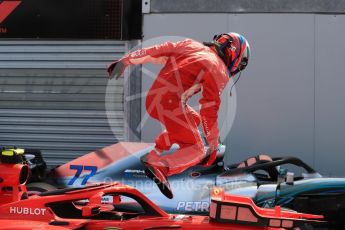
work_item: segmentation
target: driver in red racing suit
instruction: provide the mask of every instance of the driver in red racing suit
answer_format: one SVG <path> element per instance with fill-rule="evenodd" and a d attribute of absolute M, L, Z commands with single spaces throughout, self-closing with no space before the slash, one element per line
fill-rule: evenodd
<path fill-rule="evenodd" d="M 163 194 L 169 198 L 173 197 L 167 177 L 182 172 L 190 167 L 200 163 L 204 158 L 209 157 L 206 166 L 211 165 L 215 159 L 218 146 L 219 132 L 217 121 L 219 108 L 221 101 L 220 96 L 230 78 L 245 68 L 248 62 L 250 50 L 248 42 L 243 36 L 236 33 L 216 35 L 212 42 L 202 44 L 196 41 L 188 39 L 174 43 L 168 42 L 132 52 L 108 66 L 109 77 L 120 77 L 128 65 L 135 64 L 152 63 L 164 65 L 148 92 L 146 99 L 146 108 L 149 115 L 163 124 L 166 129 L 156 138 L 155 147 L 152 151 L 140 159 L 146 167 L 145 171 L 148 177 L 154 180 Z M 201 90 L 202 94 L 200 101 L 200 115 L 191 107 L 187 104 L 187 100 Z M 207 156 L 198 127 L 201 122 L 209 147 Z M 161 154 L 168 149 L 175 143 L 179 145 L 179 149 L 171 154 Z"/>

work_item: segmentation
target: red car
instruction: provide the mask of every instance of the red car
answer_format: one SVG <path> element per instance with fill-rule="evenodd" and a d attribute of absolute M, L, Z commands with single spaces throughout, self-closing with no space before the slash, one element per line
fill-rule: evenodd
<path fill-rule="evenodd" d="M 82 188 L 61 189 L 27 197 L 25 183 L 29 174 L 29 166 L 22 164 L 1 163 L 0 168 L 0 229 L 14 229 L 18 230 L 29 229 L 90 229 L 94 230 L 101 229 L 175 229 L 201 229 L 256 230 L 290 229 L 312 221 L 317 222 L 323 217 L 287 211 L 282 211 L 279 207 L 275 209 L 267 209 L 257 208 L 250 198 L 226 195 L 220 188 L 214 188 L 212 198 L 210 216 L 200 216 L 167 214 L 136 189 L 119 183 L 93 185 Z"/>

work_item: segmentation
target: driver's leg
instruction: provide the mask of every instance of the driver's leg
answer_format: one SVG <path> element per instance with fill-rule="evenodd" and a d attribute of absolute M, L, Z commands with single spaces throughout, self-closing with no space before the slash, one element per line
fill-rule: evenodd
<path fill-rule="evenodd" d="M 172 143 L 176 143 L 179 145 L 179 149 L 175 152 L 167 155 L 160 155 L 160 151 L 156 149 L 152 151 L 146 156 L 145 163 L 157 167 L 167 176 L 177 174 L 182 172 L 190 167 L 200 163 L 205 156 L 203 143 L 197 126 L 200 124 L 200 115 L 190 107 L 183 108 L 176 103 L 176 106 L 170 110 L 163 110 L 161 122 L 166 126 L 166 132 L 162 133 L 157 140 L 163 143 L 156 142 L 156 146 L 163 148 L 167 146 L 171 146 Z M 170 100 L 174 98 L 169 95 Z M 177 101 L 179 97 L 175 96 L 176 100 Z M 169 140 L 169 144 L 165 143 Z"/>
<path fill-rule="evenodd" d="M 169 176 L 180 173 L 192 166 L 193 166 L 201 162 L 205 155 L 204 151 L 204 147 L 201 136 L 198 129 L 198 125 L 200 124 L 200 117 L 190 106 L 182 110 L 180 106 L 174 111 L 176 112 L 174 117 L 165 117 L 165 125 L 171 139 L 179 145 L 179 149 L 175 152 L 171 154 L 161 156 L 159 160 L 167 165 L 166 175 Z"/>

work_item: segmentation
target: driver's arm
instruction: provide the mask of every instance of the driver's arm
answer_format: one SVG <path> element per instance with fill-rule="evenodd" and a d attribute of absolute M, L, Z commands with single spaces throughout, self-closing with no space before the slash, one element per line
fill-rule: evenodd
<path fill-rule="evenodd" d="M 140 49 L 133 52 L 129 53 L 122 58 L 120 62 L 124 62 L 125 65 L 134 64 L 142 64 L 146 63 L 161 64 L 165 64 L 168 58 L 171 54 L 176 46 L 176 43 L 168 42 L 164 42 L 164 43 L 146 48 Z"/>

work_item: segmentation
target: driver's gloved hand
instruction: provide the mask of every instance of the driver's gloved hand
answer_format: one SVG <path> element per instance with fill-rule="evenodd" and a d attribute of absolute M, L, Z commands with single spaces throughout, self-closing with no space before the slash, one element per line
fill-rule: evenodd
<path fill-rule="evenodd" d="M 115 61 L 108 66 L 107 68 L 108 76 L 109 80 L 115 77 L 116 80 L 123 75 L 124 72 L 127 66 L 125 63 L 120 60 L 116 61 Z"/>

